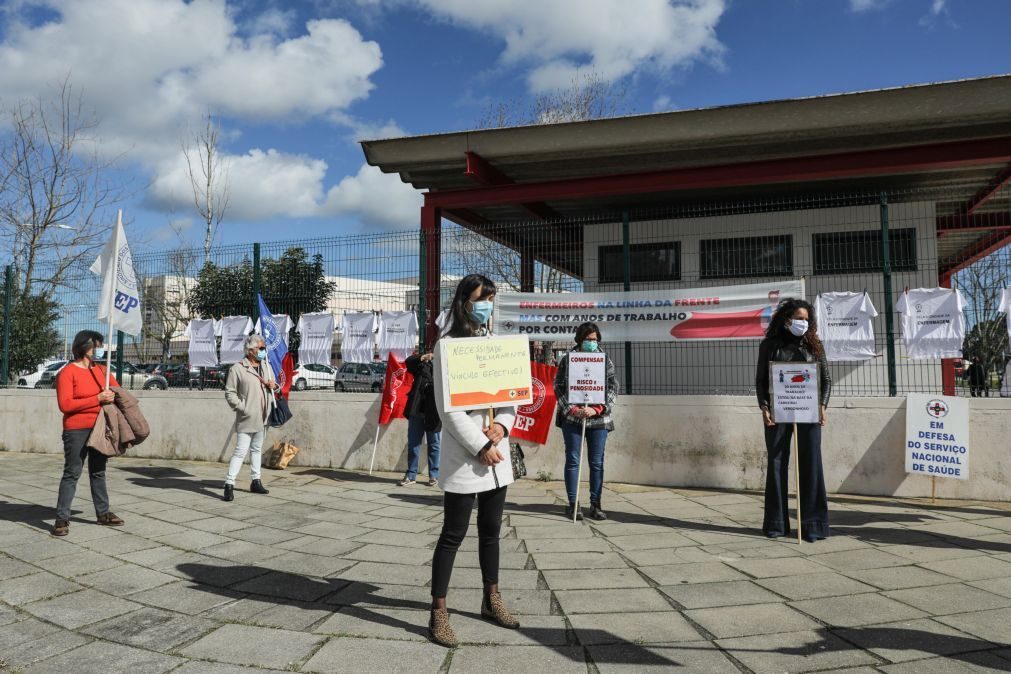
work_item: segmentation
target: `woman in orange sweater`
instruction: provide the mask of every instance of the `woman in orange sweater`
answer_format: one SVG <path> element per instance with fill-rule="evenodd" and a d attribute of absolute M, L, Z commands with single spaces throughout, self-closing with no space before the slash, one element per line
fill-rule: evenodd
<path fill-rule="evenodd" d="M 71 506 L 84 463 L 87 457 L 91 492 L 99 526 L 122 526 L 125 522 L 110 511 L 105 476 L 107 456 L 87 446 L 87 441 L 101 411 L 101 405 L 114 402 L 114 392 L 105 388 L 105 369 L 97 363 L 105 357 L 104 337 L 98 332 L 88 330 L 79 332 L 75 337 L 72 348 L 74 360 L 63 368 L 56 378 L 57 401 L 63 416 L 63 437 L 65 464 L 59 490 L 56 519 L 52 534 L 56 536 L 66 536 L 69 532 Z M 119 385 L 113 376 L 111 386 Z"/>

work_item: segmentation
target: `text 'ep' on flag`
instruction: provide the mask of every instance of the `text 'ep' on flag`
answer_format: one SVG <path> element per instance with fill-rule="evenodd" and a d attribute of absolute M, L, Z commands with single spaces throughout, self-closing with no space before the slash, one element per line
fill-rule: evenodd
<path fill-rule="evenodd" d="M 388 424 L 391 420 L 404 417 L 408 395 L 413 385 L 414 377 L 407 369 L 406 364 L 391 353 L 388 359 L 383 388 L 379 424 L 384 425 Z"/>
<path fill-rule="evenodd" d="M 284 359 L 288 352 L 286 341 L 281 334 L 273 315 L 265 304 L 262 294 L 257 296 L 262 334 L 266 347 L 267 359 L 280 388 L 284 389 L 288 385 L 286 372 L 283 366 Z"/>
<path fill-rule="evenodd" d="M 102 321 L 108 321 L 111 313 L 113 329 L 136 337 L 141 334 L 143 321 L 140 303 L 140 295 L 131 255 L 123 227 L 120 214 L 110 239 L 99 256 L 90 268 L 93 273 L 103 277 L 102 293 L 100 297 L 97 318 Z"/>

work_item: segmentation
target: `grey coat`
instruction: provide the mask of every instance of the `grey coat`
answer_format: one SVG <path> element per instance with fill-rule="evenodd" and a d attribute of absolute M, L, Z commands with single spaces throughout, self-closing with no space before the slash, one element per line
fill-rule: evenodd
<path fill-rule="evenodd" d="M 245 361 L 241 361 L 230 368 L 225 383 L 225 399 L 236 415 L 236 431 L 240 433 L 255 433 L 263 431 L 266 425 L 266 421 L 274 404 L 273 394 L 261 381 L 272 383 L 275 379 L 270 367 L 264 360 L 257 369 L 252 367 Z"/>

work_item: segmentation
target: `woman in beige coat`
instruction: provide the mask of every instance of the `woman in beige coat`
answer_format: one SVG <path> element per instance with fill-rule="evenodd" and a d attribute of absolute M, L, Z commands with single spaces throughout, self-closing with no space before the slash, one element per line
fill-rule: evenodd
<path fill-rule="evenodd" d="M 231 502 L 234 498 L 234 484 L 247 453 L 250 453 L 251 479 L 251 493 L 268 494 L 261 481 L 261 452 L 266 430 L 266 423 L 274 404 L 273 391 L 278 388 L 274 375 L 266 359 L 265 342 L 259 334 L 252 334 L 245 341 L 245 358 L 231 367 L 226 379 L 225 396 L 227 402 L 236 415 L 235 426 L 237 437 L 236 448 L 230 461 L 225 483 L 223 500 Z"/>

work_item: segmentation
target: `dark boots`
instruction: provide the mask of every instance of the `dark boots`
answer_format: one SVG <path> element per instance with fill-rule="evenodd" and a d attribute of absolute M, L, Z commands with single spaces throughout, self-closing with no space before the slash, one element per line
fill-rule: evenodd
<path fill-rule="evenodd" d="M 575 504 L 569 504 L 565 509 L 565 515 L 566 519 L 571 521 L 573 518 L 574 512 L 576 508 Z M 579 511 L 575 512 L 576 520 L 583 520 L 582 509 L 579 509 Z"/>
<path fill-rule="evenodd" d="M 225 501 L 234 501 L 234 489 L 233 485 L 226 484 L 224 488 L 224 492 L 223 499 Z"/>
<path fill-rule="evenodd" d="M 589 515 L 590 518 L 597 521 L 603 521 L 607 519 L 607 515 L 602 510 L 599 503 L 591 503 L 591 507 Z"/>
<path fill-rule="evenodd" d="M 250 492 L 257 494 L 269 494 L 269 492 L 262 484 L 261 480 L 253 480 L 250 487 Z"/>

